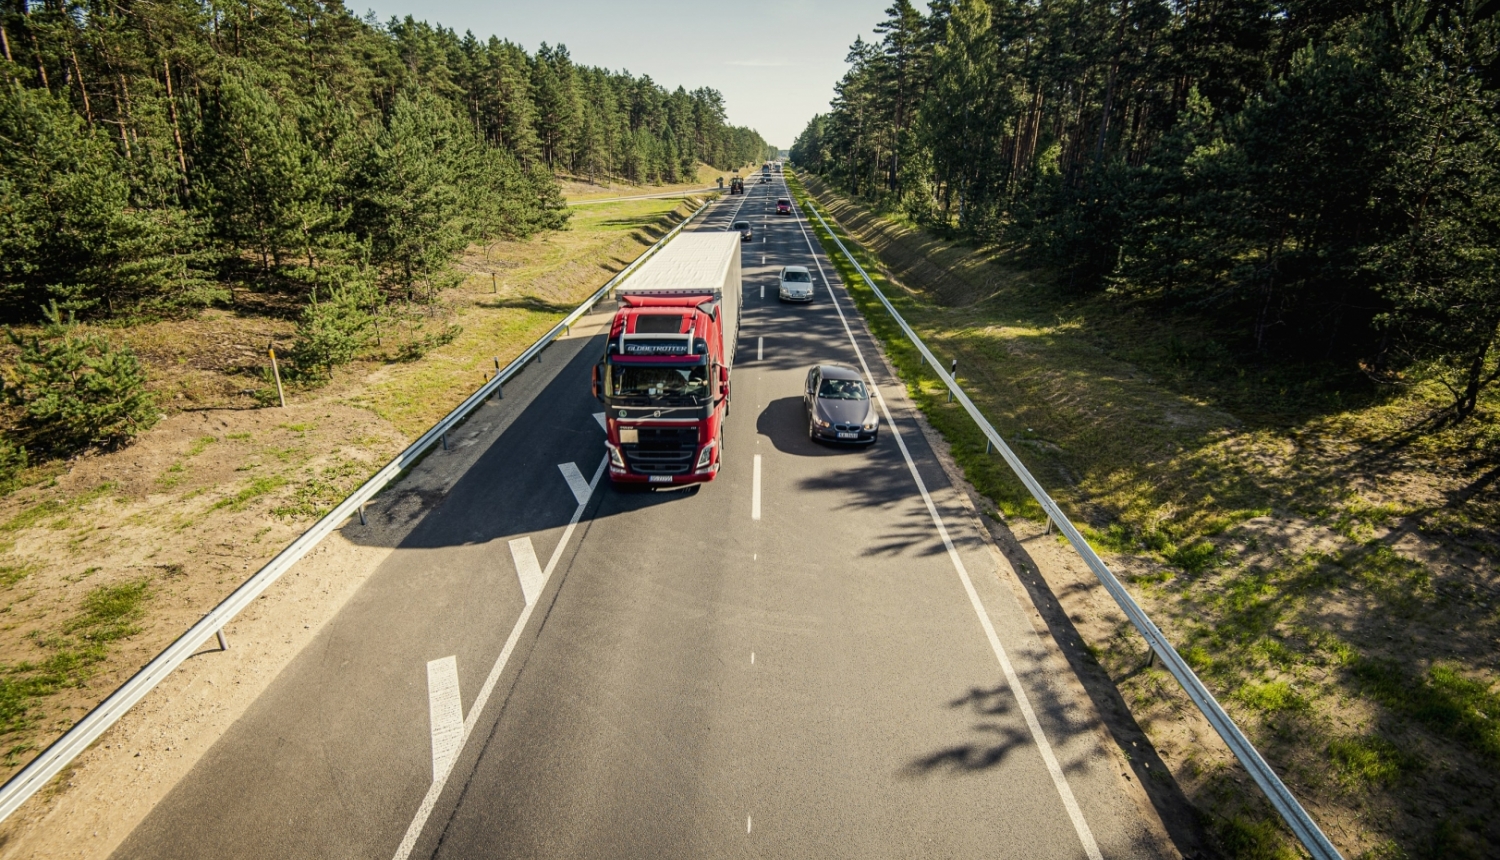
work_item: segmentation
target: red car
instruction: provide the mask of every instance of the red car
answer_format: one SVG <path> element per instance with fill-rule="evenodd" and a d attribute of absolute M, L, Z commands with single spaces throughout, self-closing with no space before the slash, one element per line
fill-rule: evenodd
<path fill-rule="evenodd" d="M 777 201 L 777 211 L 779 215 L 788 215 L 792 213 L 791 201 L 786 198 L 779 198 Z"/>

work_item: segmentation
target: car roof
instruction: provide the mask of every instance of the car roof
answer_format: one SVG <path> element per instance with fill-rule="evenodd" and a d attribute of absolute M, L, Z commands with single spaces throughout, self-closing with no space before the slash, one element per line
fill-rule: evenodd
<path fill-rule="evenodd" d="M 858 372 L 850 368 L 836 365 L 821 365 L 819 368 L 820 375 L 824 378 L 861 380 L 862 378 Z"/>
<path fill-rule="evenodd" d="M 802 266 L 785 266 L 781 268 L 783 272 L 802 272 L 806 273 L 809 272 L 809 268 Z"/>

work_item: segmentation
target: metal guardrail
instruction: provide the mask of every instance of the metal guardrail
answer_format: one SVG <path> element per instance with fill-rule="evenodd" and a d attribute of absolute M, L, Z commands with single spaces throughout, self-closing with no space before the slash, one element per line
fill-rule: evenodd
<path fill-rule="evenodd" d="M 1341 855 L 1283 782 L 1244 735 L 1189 666 L 1035 478 L 902 317 L 814 206 L 807 206 L 830 237 L 950 392 L 960 403 L 993 446 L 1108 591 L 1157 656 L 1218 733 L 1298 839 L 1315 860 L 1342 860 Z"/>
<path fill-rule="evenodd" d="M 4 820 L 81 753 L 211 637 L 217 636 L 222 647 L 226 647 L 222 628 L 346 519 L 363 513 L 363 505 L 418 461 L 434 444 L 446 444 L 446 434 L 493 394 L 503 395 L 501 387 L 591 309 L 705 209 L 711 201 L 706 201 L 487 382 L 291 543 L 213 609 L 28 764 L 0 788 L 0 821 Z"/>

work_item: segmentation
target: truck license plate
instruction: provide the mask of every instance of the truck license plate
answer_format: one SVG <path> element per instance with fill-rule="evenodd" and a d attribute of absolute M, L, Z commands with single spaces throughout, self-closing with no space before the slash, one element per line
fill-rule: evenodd
<path fill-rule="evenodd" d="M 672 479 L 670 475 L 652 475 L 648 478 L 650 482 L 671 483 Z"/>
<path fill-rule="evenodd" d="M 841 431 L 837 433 L 837 438 L 844 439 L 856 439 L 858 435 L 856 432 L 847 432 Z"/>

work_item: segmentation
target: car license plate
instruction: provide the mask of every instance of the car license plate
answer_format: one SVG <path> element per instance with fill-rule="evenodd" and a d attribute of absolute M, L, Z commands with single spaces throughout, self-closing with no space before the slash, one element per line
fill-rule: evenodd
<path fill-rule="evenodd" d="M 651 475 L 648 480 L 654 483 L 658 482 L 663 483 L 671 483 L 672 477 L 668 475 Z"/>
<path fill-rule="evenodd" d="M 839 431 L 837 434 L 837 438 L 844 439 L 854 439 L 858 437 L 857 432 L 849 432 Z"/>

